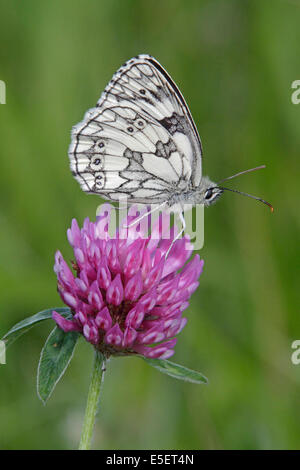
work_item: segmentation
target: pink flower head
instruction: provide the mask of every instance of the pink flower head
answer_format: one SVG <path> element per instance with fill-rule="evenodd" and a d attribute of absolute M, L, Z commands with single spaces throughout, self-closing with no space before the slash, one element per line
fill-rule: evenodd
<path fill-rule="evenodd" d="M 191 261 L 187 262 L 192 253 L 192 247 L 187 236 L 174 242 L 174 233 L 167 239 L 163 237 L 161 226 L 159 222 L 150 237 L 144 230 L 137 231 L 135 226 L 128 230 L 127 237 L 122 236 L 122 228 L 113 239 L 103 229 L 103 217 L 98 217 L 95 223 L 85 219 L 82 230 L 74 218 L 71 227 L 67 232 L 69 241 L 73 248 L 75 260 L 72 264 L 76 274 L 75 276 L 59 251 L 56 253 L 54 269 L 58 280 L 58 290 L 64 303 L 70 307 L 73 318 L 67 319 L 54 311 L 52 316 L 59 327 L 66 332 L 75 331 L 82 333 L 84 337 L 105 355 L 125 355 L 137 353 L 150 358 L 166 359 L 173 355 L 176 342 L 176 336 L 185 326 L 187 319 L 182 317 L 182 312 L 187 308 L 189 298 L 198 286 L 198 279 L 202 271 L 203 263 L 197 254 Z M 129 216 L 124 224 L 132 222 L 133 218 Z"/>

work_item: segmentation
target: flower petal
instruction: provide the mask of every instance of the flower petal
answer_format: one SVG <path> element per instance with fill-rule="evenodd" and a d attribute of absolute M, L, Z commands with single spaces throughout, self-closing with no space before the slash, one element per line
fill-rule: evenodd
<path fill-rule="evenodd" d="M 142 344 L 148 344 L 148 345 L 159 342 L 165 339 L 165 334 L 161 331 L 160 331 L 155 327 L 154 327 L 144 333 L 139 333 L 137 337 L 137 343 Z"/>
<path fill-rule="evenodd" d="M 124 291 L 122 283 L 120 274 L 117 274 L 113 281 L 111 283 L 107 290 L 106 295 L 106 301 L 111 304 L 116 306 L 120 305 L 123 300 L 124 296 Z"/>
<path fill-rule="evenodd" d="M 86 339 L 93 344 L 97 344 L 99 340 L 99 336 L 97 328 L 95 326 L 87 324 L 85 324 L 83 328 L 83 333 Z"/>
<path fill-rule="evenodd" d="M 106 334 L 105 333 L 104 341 L 108 344 L 114 346 L 121 346 L 122 344 L 123 339 L 123 335 L 122 331 L 117 323 L 109 330 L 108 330 Z"/>
<path fill-rule="evenodd" d="M 153 358 L 166 359 L 170 357 L 174 354 L 174 350 L 172 349 L 175 345 L 177 340 L 175 339 L 166 342 L 159 345 L 153 347 L 149 347 L 141 345 L 134 345 L 134 350 L 140 354 L 144 355 L 146 357 Z"/>
<path fill-rule="evenodd" d="M 106 256 L 103 256 L 98 267 L 97 274 L 97 278 L 100 288 L 107 289 L 108 289 L 109 286 L 111 282 L 111 274 L 109 269 L 108 269 Z"/>
<path fill-rule="evenodd" d="M 103 331 L 108 331 L 111 327 L 112 323 L 112 319 L 108 309 L 109 308 L 105 307 L 96 315 L 95 320 L 95 324 L 96 324 L 98 328 L 105 330 Z"/>
<path fill-rule="evenodd" d="M 139 300 L 137 304 L 137 307 L 144 311 L 145 313 L 149 313 L 154 307 L 156 303 L 157 295 L 156 290 L 154 287 L 151 291 L 143 295 Z"/>
<path fill-rule="evenodd" d="M 137 305 L 130 310 L 126 316 L 125 325 L 136 329 L 140 326 L 143 321 L 145 314 L 145 313 L 142 307 Z"/>
<path fill-rule="evenodd" d="M 55 311 L 53 311 L 52 314 L 52 318 L 61 329 L 65 332 L 76 331 L 81 331 L 81 329 L 77 323 L 76 321 L 67 319 Z"/>
<path fill-rule="evenodd" d="M 154 285 L 158 284 L 162 276 L 163 271 L 164 267 L 165 258 L 162 258 L 150 271 L 147 275 L 144 281 L 144 289 L 147 290 L 151 289 Z"/>
<path fill-rule="evenodd" d="M 133 346 L 132 345 L 136 339 L 138 334 L 136 330 L 133 328 L 129 326 L 125 329 L 124 333 L 122 345 L 123 347 L 127 348 L 131 346 Z"/>
<path fill-rule="evenodd" d="M 97 279 L 91 285 L 89 289 L 88 298 L 89 303 L 95 308 L 95 309 L 100 310 L 103 304 L 103 300 L 102 295 L 99 288 Z"/>
<path fill-rule="evenodd" d="M 64 302 L 67 305 L 71 308 L 75 310 L 78 304 L 78 300 L 76 296 L 66 291 L 58 289 Z"/>
<path fill-rule="evenodd" d="M 121 269 L 118 254 L 118 248 L 117 241 L 115 240 L 108 240 L 106 244 L 106 247 L 105 252 L 108 262 L 109 269 L 116 273 L 120 273 Z"/>
<path fill-rule="evenodd" d="M 123 272 L 126 277 L 131 277 L 135 274 L 136 274 L 140 267 L 143 257 L 143 249 L 145 244 L 145 240 L 141 239 L 137 239 L 129 246 L 124 263 L 123 268 Z"/>
<path fill-rule="evenodd" d="M 80 230 L 76 219 L 73 219 L 71 225 L 71 229 L 70 227 L 67 231 L 67 235 L 70 245 L 74 247 L 77 246 L 79 246 L 80 242 L 81 232 Z"/>
<path fill-rule="evenodd" d="M 140 296 L 142 292 L 143 288 L 142 276 L 140 271 L 139 271 L 132 277 L 127 281 L 125 288 L 124 296 L 125 300 L 136 301 Z"/>

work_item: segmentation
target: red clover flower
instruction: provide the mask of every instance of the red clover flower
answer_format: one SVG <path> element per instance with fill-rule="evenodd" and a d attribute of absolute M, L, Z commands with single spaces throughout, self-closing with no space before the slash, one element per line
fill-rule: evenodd
<path fill-rule="evenodd" d="M 53 311 L 52 317 L 64 332 L 75 331 L 82 333 L 86 340 L 107 357 L 111 355 L 128 355 L 137 353 L 149 358 L 167 359 L 174 354 L 174 347 L 177 341 L 176 337 L 186 324 L 187 319 L 181 315 L 187 307 L 189 298 L 199 285 L 198 279 L 202 271 L 203 261 L 196 255 L 189 261 L 192 254 L 192 246 L 187 236 L 174 242 L 174 230 L 169 238 L 164 238 L 161 223 L 157 222 L 157 226 L 149 237 L 143 230 L 129 229 L 126 237 L 122 236 L 122 229 L 116 231 L 115 237 L 111 238 L 103 228 L 103 215 L 93 222 L 86 218 L 81 230 L 74 218 L 67 234 L 74 251 L 75 260 L 72 264 L 76 274 L 75 276 L 58 250 L 56 254 L 54 270 L 58 280 L 58 290 L 64 303 L 70 307 L 74 317 L 68 319 Z M 126 223 L 135 219 L 128 216 Z"/>

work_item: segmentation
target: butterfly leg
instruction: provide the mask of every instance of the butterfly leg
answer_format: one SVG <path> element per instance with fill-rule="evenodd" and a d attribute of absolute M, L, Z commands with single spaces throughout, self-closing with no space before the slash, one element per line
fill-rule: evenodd
<path fill-rule="evenodd" d="M 157 206 L 153 209 L 145 213 L 141 216 L 136 219 L 131 223 L 127 226 L 123 226 L 123 228 L 130 228 L 138 223 L 146 217 L 160 209 L 167 203 L 165 202 L 163 202 L 163 203 Z"/>
<path fill-rule="evenodd" d="M 121 205 L 117 206 L 113 206 L 114 208 L 115 209 L 119 211 L 126 210 L 128 209 L 128 205 L 119 206 Z"/>
<path fill-rule="evenodd" d="M 171 249 L 176 241 L 179 239 L 185 230 L 186 226 L 186 223 L 182 212 L 179 213 L 179 218 L 181 222 L 182 226 L 181 230 L 180 231 L 174 239 L 171 244 L 165 256 L 165 258 L 167 258 Z"/>

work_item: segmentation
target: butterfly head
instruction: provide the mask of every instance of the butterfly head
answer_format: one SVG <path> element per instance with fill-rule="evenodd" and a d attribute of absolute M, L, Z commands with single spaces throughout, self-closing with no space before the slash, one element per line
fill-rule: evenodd
<path fill-rule="evenodd" d="M 197 196 L 196 199 L 197 199 L 196 203 L 201 204 L 208 206 L 214 203 L 220 196 L 224 191 L 229 191 L 237 193 L 259 201 L 270 207 L 272 213 L 274 210 L 273 206 L 270 203 L 259 197 L 233 189 L 221 186 L 220 187 L 220 183 L 230 180 L 240 175 L 260 169 L 265 168 L 265 165 L 261 165 L 261 166 L 240 172 L 236 174 L 229 177 L 225 178 L 217 183 L 212 182 L 208 177 L 202 178 L 200 185 L 196 192 Z"/>
<path fill-rule="evenodd" d="M 223 192 L 223 189 L 218 187 L 218 185 L 210 180 L 208 177 L 203 177 L 201 181 L 201 183 L 197 191 L 197 199 L 198 199 L 197 203 L 199 204 L 203 204 L 206 206 L 208 206 L 216 202 Z"/>

